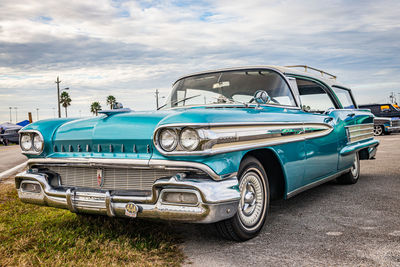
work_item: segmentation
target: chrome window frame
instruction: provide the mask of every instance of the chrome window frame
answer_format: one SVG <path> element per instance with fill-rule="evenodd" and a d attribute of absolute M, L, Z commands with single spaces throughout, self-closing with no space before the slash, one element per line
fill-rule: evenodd
<path fill-rule="evenodd" d="M 332 90 L 336 97 L 337 98 L 338 98 L 338 101 L 342 107 L 343 110 L 343 104 L 341 103 L 339 98 L 337 96 L 333 88 L 336 88 L 344 90 L 348 92 L 353 103 L 354 107 L 354 109 L 358 109 L 358 106 L 352 93 L 352 90 L 348 88 L 342 86 L 336 85 L 332 85 Z"/>

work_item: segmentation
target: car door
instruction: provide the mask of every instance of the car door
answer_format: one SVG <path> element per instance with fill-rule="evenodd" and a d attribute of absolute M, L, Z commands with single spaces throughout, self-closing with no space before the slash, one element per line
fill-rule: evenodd
<path fill-rule="evenodd" d="M 337 172 L 338 158 L 338 144 L 337 131 L 338 131 L 335 118 L 327 111 L 339 108 L 339 107 L 335 102 L 333 97 L 322 83 L 309 78 L 304 78 L 296 77 L 296 80 L 302 107 L 304 113 L 303 118 L 306 132 L 308 125 L 319 124 L 327 125 L 333 129 L 329 134 L 305 140 L 306 162 L 304 177 L 304 183 L 306 184 Z"/>

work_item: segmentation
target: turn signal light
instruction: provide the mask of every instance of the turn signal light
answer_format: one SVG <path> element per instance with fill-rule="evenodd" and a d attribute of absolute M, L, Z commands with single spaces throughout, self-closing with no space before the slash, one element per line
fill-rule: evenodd
<path fill-rule="evenodd" d="M 162 196 L 162 198 L 163 202 L 175 204 L 196 204 L 198 203 L 198 199 L 196 195 L 197 194 L 185 192 L 164 192 Z"/>
<path fill-rule="evenodd" d="M 36 193 L 40 193 L 41 191 L 41 186 L 39 184 L 26 182 L 21 185 L 22 190 L 26 192 Z"/>

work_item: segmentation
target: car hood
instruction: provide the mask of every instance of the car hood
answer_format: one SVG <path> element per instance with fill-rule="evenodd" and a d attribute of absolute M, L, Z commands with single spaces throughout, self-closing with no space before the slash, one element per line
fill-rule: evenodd
<path fill-rule="evenodd" d="M 290 113 L 295 111 L 293 110 L 275 107 L 271 107 L 260 109 L 240 107 L 231 107 L 227 108 L 219 107 L 197 107 L 195 108 L 181 108 L 159 111 L 135 112 L 116 113 L 108 116 L 102 115 L 92 118 L 75 119 L 63 122 L 51 133 L 49 132 L 44 134 L 49 150 L 45 153 L 52 157 L 62 156 L 75 157 L 85 156 L 86 157 L 101 157 L 109 155 L 113 157 L 127 157 L 150 158 L 154 150 L 153 141 L 153 135 L 158 126 L 173 124 L 185 125 L 194 124 L 232 123 L 233 124 L 244 122 L 260 122 L 275 121 L 278 116 L 282 122 L 286 121 L 285 117 L 282 112 Z M 45 125 L 40 125 L 41 121 L 36 123 L 29 127 L 41 131 L 45 129 Z"/>
<path fill-rule="evenodd" d="M 101 140 L 129 140 L 133 139 L 142 140 L 146 140 L 151 139 L 154 131 L 158 126 L 170 124 L 203 124 L 226 123 L 249 122 L 250 117 L 252 122 L 263 122 L 268 121 L 268 117 L 272 121 L 276 120 L 275 112 L 276 108 L 265 109 L 243 108 L 191 108 L 189 109 L 174 109 L 163 111 L 133 112 L 115 114 L 110 116 L 103 115 L 98 117 L 74 120 L 65 123 L 57 129 L 53 137 L 54 140 L 88 140 L 92 139 Z M 271 113 L 271 116 L 265 116 L 265 113 Z"/>

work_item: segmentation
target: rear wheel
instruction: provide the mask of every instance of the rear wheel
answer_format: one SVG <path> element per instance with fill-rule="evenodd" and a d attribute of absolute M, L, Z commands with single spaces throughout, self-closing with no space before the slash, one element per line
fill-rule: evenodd
<path fill-rule="evenodd" d="M 379 125 L 375 125 L 374 128 L 374 135 L 377 136 L 383 135 L 384 131 L 383 126 Z"/>
<path fill-rule="evenodd" d="M 354 184 L 358 181 L 360 173 L 360 162 L 358 153 L 356 153 L 355 156 L 355 158 L 352 166 L 349 172 L 337 178 L 337 181 L 342 184 Z"/>
<path fill-rule="evenodd" d="M 239 186 L 241 197 L 238 206 L 238 210 L 234 217 L 217 223 L 216 224 L 217 231 L 225 238 L 230 240 L 243 241 L 250 239 L 256 236 L 262 228 L 264 224 L 266 216 L 268 212 L 270 195 L 267 176 L 263 167 L 259 161 L 255 158 L 250 156 L 245 158 L 241 164 L 238 174 L 239 174 Z"/>

